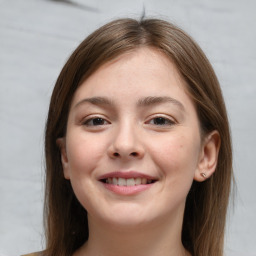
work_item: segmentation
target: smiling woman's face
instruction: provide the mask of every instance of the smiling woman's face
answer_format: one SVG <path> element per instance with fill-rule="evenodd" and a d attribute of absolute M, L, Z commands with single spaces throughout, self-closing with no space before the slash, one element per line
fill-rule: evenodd
<path fill-rule="evenodd" d="M 174 64 L 158 51 L 148 48 L 142 48 L 131 53 L 124 54 L 117 59 L 102 66 L 86 80 L 81 85 L 76 91 L 71 106 L 68 120 L 66 137 L 60 141 L 62 152 L 62 160 L 65 178 L 70 179 L 74 191 L 78 199 L 87 211 L 89 221 L 98 221 L 104 223 L 123 225 L 129 225 L 163 221 L 182 220 L 185 201 L 193 180 L 199 172 L 198 168 L 202 159 L 201 141 L 199 123 L 194 105 L 185 91 L 185 83 L 179 74 Z"/>

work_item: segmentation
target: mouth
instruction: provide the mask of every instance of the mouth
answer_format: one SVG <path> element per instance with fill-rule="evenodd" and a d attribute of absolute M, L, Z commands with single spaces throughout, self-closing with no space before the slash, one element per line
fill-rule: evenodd
<path fill-rule="evenodd" d="M 146 190 L 153 186 L 158 180 L 157 178 L 152 176 L 146 175 L 145 174 L 133 171 L 125 172 L 121 172 L 116 172 L 108 173 L 106 174 L 101 176 L 98 180 L 103 184 L 105 188 L 115 193 L 122 195 L 134 195 L 141 192 Z"/>
<path fill-rule="evenodd" d="M 134 178 L 129 178 L 113 177 L 108 177 L 110 178 L 100 179 L 100 181 L 106 184 L 110 184 L 120 186 L 137 186 L 141 185 L 152 184 L 156 182 L 156 180 L 152 179 L 148 179 L 144 177 L 142 178 L 138 177 Z"/>

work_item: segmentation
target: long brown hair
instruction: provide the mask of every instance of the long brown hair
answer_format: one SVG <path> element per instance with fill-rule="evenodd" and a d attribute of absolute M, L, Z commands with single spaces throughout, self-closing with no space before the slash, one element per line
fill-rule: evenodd
<path fill-rule="evenodd" d="M 103 64 L 126 52 L 132 51 L 139 47 L 153 47 L 161 51 L 175 63 L 181 75 L 187 84 L 187 90 L 196 107 L 203 135 L 215 130 L 220 133 L 221 143 L 216 171 L 209 179 L 202 183 L 194 182 L 188 195 L 185 209 L 182 236 L 182 241 L 185 248 L 194 256 L 222 256 L 226 215 L 232 179 L 232 154 L 230 133 L 226 110 L 219 83 L 213 70 L 205 55 L 200 48 L 184 31 L 166 21 L 155 19 L 143 19 L 139 21 L 132 19 L 120 19 L 109 23 L 100 28 L 86 38 L 73 53 L 63 68 L 58 78 L 52 94 L 45 134 L 46 177 L 45 200 L 46 255 L 53 256 L 69 256 L 88 239 L 87 213 L 77 200 L 74 194 L 69 181 L 64 179 L 59 149 L 56 143 L 57 138 L 65 137 L 68 115 L 71 101 L 75 91 L 84 80 Z"/>

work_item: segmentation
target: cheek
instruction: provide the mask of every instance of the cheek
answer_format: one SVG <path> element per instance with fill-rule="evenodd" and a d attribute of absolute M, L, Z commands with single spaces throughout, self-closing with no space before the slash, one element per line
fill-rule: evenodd
<path fill-rule="evenodd" d="M 159 203 L 163 204 L 166 213 L 168 213 L 174 209 L 178 209 L 179 206 L 184 206 L 185 202 L 193 181 L 195 171 L 197 167 L 198 151 L 198 146 L 201 140 L 197 140 L 195 134 L 190 136 L 185 133 L 175 135 L 172 134 L 164 139 L 158 139 L 159 143 L 154 143 L 150 147 L 155 149 L 151 153 L 152 158 L 158 169 L 161 179 L 163 185 L 160 189 L 161 200 L 158 198 Z"/>
<path fill-rule="evenodd" d="M 193 178 L 194 173 L 196 169 L 198 157 L 200 140 L 194 135 L 189 136 L 187 135 L 178 135 L 174 136 L 171 136 L 160 143 L 155 144 L 155 146 L 152 145 L 154 148 L 155 161 L 157 162 L 165 176 L 170 176 L 171 179 L 177 176 L 184 177 L 188 177 Z"/>
<path fill-rule="evenodd" d="M 101 158 L 105 148 L 103 141 L 98 138 L 98 139 L 94 136 L 89 135 L 85 136 L 82 134 L 75 134 L 77 135 L 70 134 L 70 137 L 67 138 L 67 155 L 69 164 L 69 168 L 71 176 L 73 175 L 80 176 L 91 173 L 95 169 L 100 158 Z"/>
<path fill-rule="evenodd" d="M 97 196 L 97 191 L 95 191 L 95 187 L 94 180 L 95 172 L 102 156 L 102 155 L 105 150 L 104 142 L 100 143 L 101 140 L 89 135 L 85 136 L 82 132 L 80 133 L 70 133 L 66 140 L 68 163 L 68 169 L 70 177 L 70 181 L 74 192 L 78 200 L 85 209 L 91 209 L 96 208 L 91 206 L 91 200 L 92 196 Z"/>

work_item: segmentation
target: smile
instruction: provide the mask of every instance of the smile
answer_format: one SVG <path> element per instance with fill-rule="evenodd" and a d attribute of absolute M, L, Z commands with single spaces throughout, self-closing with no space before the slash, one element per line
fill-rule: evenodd
<path fill-rule="evenodd" d="M 148 189 L 158 181 L 158 179 L 152 176 L 133 171 L 126 172 L 122 172 L 118 171 L 119 172 L 114 172 L 105 174 L 100 177 L 99 176 L 99 181 L 103 184 L 105 188 L 117 194 L 122 195 L 134 195 Z"/>
<path fill-rule="evenodd" d="M 101 180 L 103 182 L 109 184 L 111 184 L 119 186 L 136 186 L 141 185 L 150 184 L 155 182 L 155 180 L 144 178 L 127 178 L 129 179 L 114 177 L 113 178 L 109 178 Z"/>

